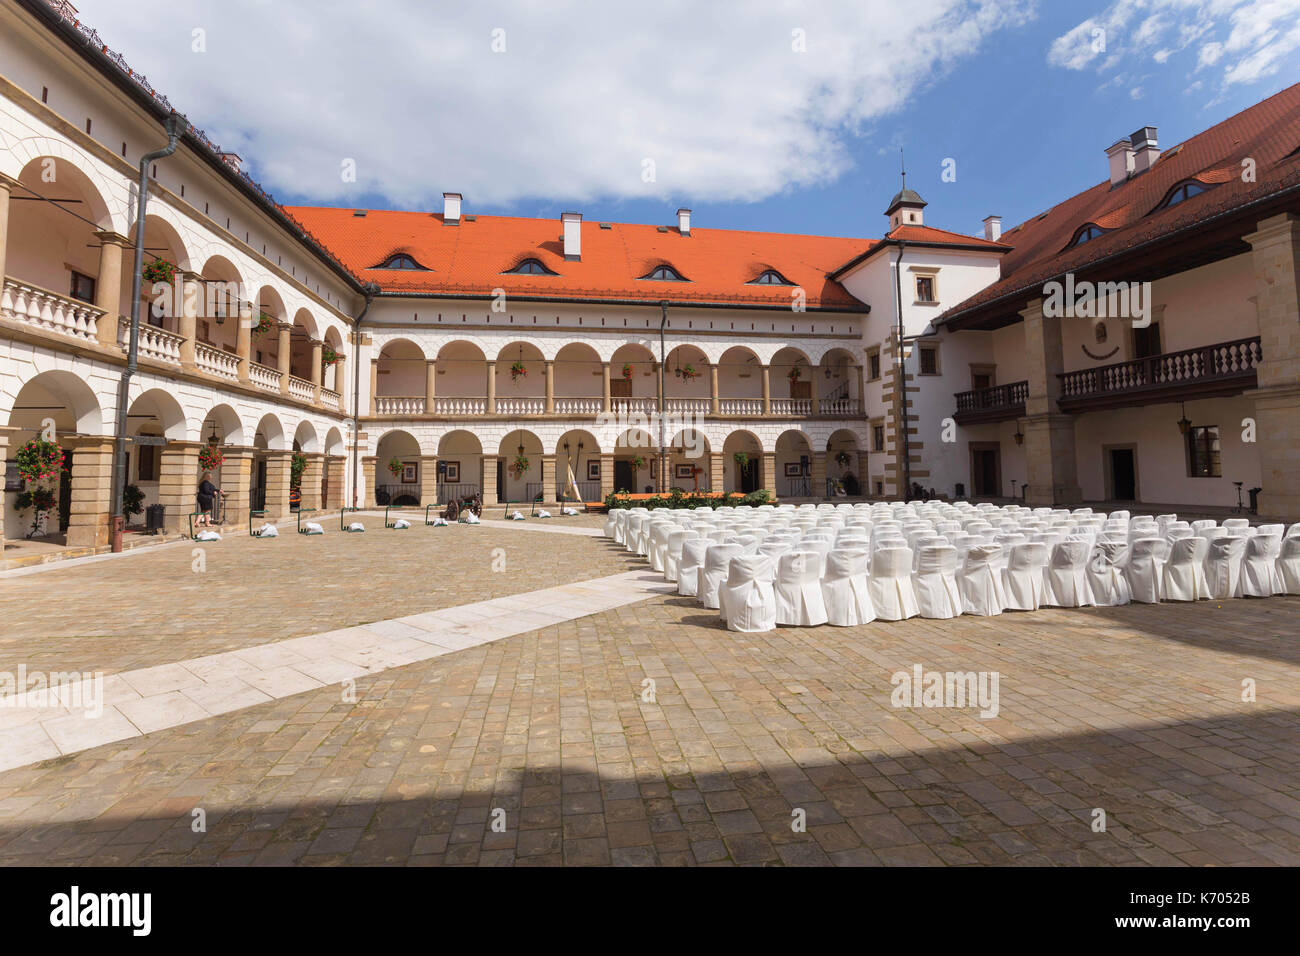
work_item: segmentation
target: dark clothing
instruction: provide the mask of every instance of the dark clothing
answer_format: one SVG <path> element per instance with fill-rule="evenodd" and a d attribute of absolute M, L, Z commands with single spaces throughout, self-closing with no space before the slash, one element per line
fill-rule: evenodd
<path fill-rule="evenodd" d="M 212 509 L 218 489 L 208 480 L 203 480 L 200 485 L 197 494 L 197 498 L 200 511 L 206 512 Z"/>

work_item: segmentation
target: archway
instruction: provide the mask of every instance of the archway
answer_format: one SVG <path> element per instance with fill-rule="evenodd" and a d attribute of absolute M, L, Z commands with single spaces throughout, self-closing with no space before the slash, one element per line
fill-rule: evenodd
<path fill-rule="evenodd" d="M 593 502 L 601 500 L 600 490 L 601 484 L 601 449 L 596 439 L 590 432 L 580 429 L 574 429 L 564 433 L 555 446 L 556 464 L 556 500 L 576 500 L 584 502 Z"/>
<path fill-rule="evenodd" d="M 503 347 L 498 354 L 496 362 L 495 379 L 496 411 L 500 414 L 540 414 L 544 411 L 545 381 L 545 362 L 540 348 L 529 342 L 513 342 Z"/>
<path fill-rule="evenodd" d="M 654 410 L 658 394 L 657 363 L 654 355 L 647 346 L 639 343 L 627 343 L 616 349 L 611 358 L 611 394 L 615 410 L 632 407 L 643 411 Z"/>
<path fill-rule="evenodd" d="M 548 490 L 543 487 L 543 462 L 544 447 L 539 437 L 526 429 L 517 429 L 502 437 L 499 448 L 500 476 L 498 484 L 500 502 L 530 502 L 546 499 Z"/>
<path fill-rule="evenodd" d="M 386 343 L 380 351 L 375 371 L 376 375 L 375 415 L 406 415 L 430 410 L 425 408 L 427 378 L 425 354 L 418 345 L 408 339 L 396 339 Z"/>
<path fill-rule="evenodd" d="M 377 444 L 375 503 L 381 506 L 392 505 L 421 505 L 421 452 L 418 441 L 408 432 L 401 430 L 391 430 L 382 436 Z"/>
<path fill-rule="evenodd" d="M 603 366 L 598 353 L 591 345 L 579 342 L 566 344 L 557 352 L 554 364 L 554 383 L 555 411 L 560 414 L 579 414 L 600 412 L 603 404 Z"/>
<path fill-rule="evenodd" d="M 726 350 L 719 359 L 718 367 L 720 411 L 724 415 L 762 415 L 762 365 L 757 355 L 748 347 L 736 346 Z"/>
<path fill-rule="evenodd" d="M 824 489 L 813 488 L 812 463 L 812 448 L 807 435 L 798 430 L 791 429 L 778 436 L 775 449 L 776 481 L 775 487 L 779 498 L 797 498 L 822 497 Z"/>
<path fill-rule="evenodd" d="M 439 441 L 437 450 L 438 464 L 438 504 L 444 504 L 453 499 L 463 498 L 482 493 L 484 489 L 484 478 L 489 477 L 495 482 L 496 475 L 483 476 L 483 449 L 478 437 L 468 430 L 458 429 L 444 434 Z"/>
<path fill-rule="evenodd" d="M 641 493 L 653 491 L 657 474 L 656 458 L 658 449 L 648 430 L 640 428 L 629 428 L 620 434 L 614 445 L 614 488 L 616 492 Z"/>
<path fill-rule="evenodd" d="M 728 493 L 748 494 L 764 487 L 762 474 L 763 452 L 761 442 L 753 433 L 745 430 L 730 432 L 723 444 L 723 488 Z"/>
<path fill-rule="evenodd" d="M 680 488 L 686 492 L 701 492 L 711 490 L 710 462 L 710 445 L 703 432 L 693 428 L 679 430 L 671 440 L 668 450 L 668 461 L 669 473 L 665 486 L 669 488 Z"/>
<path fill-rule="evenodd" d="M 846 496 L 855 496 L 866 494 L 865 490 L 868 486 L 868 477 L 865 473 L 865 457 L 861 452 L 857 436 L 849 429 L 841 429 L 833 432 L 827 442 L 826 459 L 826 469 L 827 477 L 838 482 L 837 493 L 841 488 Z"/>
<path fill-rule="evenodd" d="M 841 417 L 860 414 L 862 407 L 858 372 L 860 368 L 849 351 L 842 348 L 834 348 L 827 351 L 814 373 L 818 376 L 817 384 L 820 410 L 820 414 Z"/>
<path fill-rule="evenodd" d="M 486 371 L 487 365 L 484 352 L 472 342 L 458 340 L 443 345 L 436 356 L 436 394 L 434 411 L 439 414 L 482 414 L 486 412 L 487 381 Z"/>

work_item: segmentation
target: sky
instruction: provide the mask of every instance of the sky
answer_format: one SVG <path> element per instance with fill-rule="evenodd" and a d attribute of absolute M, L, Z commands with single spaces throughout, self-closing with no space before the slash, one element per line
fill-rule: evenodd
<path fill-rule="evenodd" d="M 656 0 L 548 0 L 544 3 L 429 0 L 172 0 L 163 7 L 140 0 L 76 0 L 82 19 L 216 143 L 241 155 L 244 169 L 283 204 L 440 210 L 444 190 L 464 194 L 463 212 L 555 218 L 571 209 L 589 219 L 672 224 L 679 205 L 692 208 L 692 226 L 875 238 L 886 231 L 884 209 L 900 187 L 900 148 L 909 184 L 928 201 L 927 224 L 979 235 L 985 215 L 1001 215 L 1006 230 L 1107 177 L 1106 147 L 1143 126 L 1155 126 L 1165 149 L 1300 80 L 1300 0 Z"/>

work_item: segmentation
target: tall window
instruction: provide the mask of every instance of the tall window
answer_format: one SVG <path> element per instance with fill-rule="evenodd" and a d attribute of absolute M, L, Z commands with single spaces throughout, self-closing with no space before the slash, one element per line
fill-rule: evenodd
<path fill-rule="evenodd" d="M 95 300 L 96 280 L 92 277 L 75 271 L 71 271 L 70 297 L 93 304 Z"/>
<path fill-rule="evenodd" d="M 869 368 L 869 380 L 879 380 L 881 373 L 880 355 L 878 350 L 874 350 L 868 354 Z"/>
<path fill-rule="evenodd" d="M 937 348 L 923 346 L 918 349 L 919 355 L 919 366 L 920 374 L 925 375 L 938 375 L 938 365 Z"/>
<path fill-rule="evenodd" d="M 927 303 L 932 303 L 936 301 L 935 294 L 935 284 L 933 276 L 918 276 L 916 279 L 916 297 L 917 301 Z"/>
<path fill-rule="evenodd" d="M 872 435 L 873 451 L 880 452 L 885 450 L 885 429 L 883 425 L 874 425 L 872 428 Z"/>
<path fill-rule="evenodd" d="M 1190 428 L 1187 434 L 1188 454 L 1188 472 L 1190 477 L 1221 477 L 1221 471 L 1219 430 L 1217 426 L 1195 426 Z"/>

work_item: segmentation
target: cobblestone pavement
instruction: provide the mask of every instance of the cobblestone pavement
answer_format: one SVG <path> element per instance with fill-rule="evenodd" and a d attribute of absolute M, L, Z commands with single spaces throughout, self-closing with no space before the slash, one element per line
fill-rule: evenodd
<path fill-rule="evenodd" d="M 382 516 L 364 515 L 365 534 L 338 532 L 337 519 L 324 536 L 297 535 L 290 522 L 273 541 L 234 536 L 205 545 L 185 541 L 96 562 L 51 565 L 34 574 L 0 577 L 0 671 L 79 669 L 112 673 L 489 599 L 632 570 L 645 563 L 595 538 L 533 532 L 532 527 L 592 526 L 594 516 L 519 524 L 508 531 L 458 525 L 434 529 L 418 524 L 407 530 L 384 530 Z M 195 572 L 195 547 L 203 549 L 203 572 Z"/>
<path fill-rule="evenodd" d="M 354 703 L 336 685 L 0 774 L 0 863 L 57 864 L 855 864 L 1300 864 L 1300 598 L 1097 609 L 736 635 L 686 598 L 658 597 L 356 680 Z M 983 720 L 975 709 L 894 708 L 890 676 L 919 664 L 929 671 L 998 671 L 999 713 Z M 627 569 L 621 550 L 577 537 L 481 528 L 484 545 L 593 549 L 592 562 Z M 206 833 L 191 830 L 196 807 L 206 814 Z M 1093 832 L 1097 809 L 1105 812 L 1106 832 Z"/>

